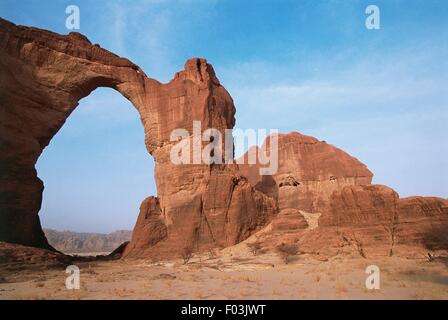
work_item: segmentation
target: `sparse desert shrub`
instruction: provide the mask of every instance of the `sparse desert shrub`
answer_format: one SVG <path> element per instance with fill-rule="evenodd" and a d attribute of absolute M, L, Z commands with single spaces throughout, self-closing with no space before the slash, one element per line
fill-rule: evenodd
<path fill-rule="evenodd" d="M 429 251 L 433 252 L 441 250 L 448 250 L 448 223 L 444 222 L 440 222 L 440 225 L 434 225 L 429 228 L 423 235 L 423 244 Z"/>
<path fill-rule="evenodd" d="M 216 250 L 214 248 L 210 248 L 208 252 L 209 253 L 209 257 L 210 259 L 214 259 L 217 258 L 218 255 Z"/>
<path fill-rule="evenodd" d="M 291 261 L 291 257 L 296 255 L 299 253 L 298 246 L 297 244 L 288 244 L 282 243 L 276 247 L 276 250 L 284 263 L 287 264 Z"/>
<path fill-rule="evenodd" d="M 366 255 L 363 248 L 363 243 L 354 235 L 353 234 L 354 243 L 356 248 L 358 252 L 362 258 L 366 258 Z M 391 256 L 392 254 L 392 249 L 391 247 L 389 255 Z"/>
<path fill-rule="evenodd" d="M 341 234 L 341 239 L 342 237 L 343 242 L 349 245 L 354 245 L 354 246 L 361 257 L 366 258 L 366 255 L 364 251 L 363 244 L 356 236 L 353 232 L 352 237 Z"/>
<path fill-rule="evenodd" d="M 261 253 L 262 253 L 262 247 L 261 243 L 257 241 L 257 242 L 250 243 L 246 243 L 246 245 L 250 251 L 254 256 L 256 256 Z"/>
<path fill-rule="evenodd" d="M 427 254 L 426 258 L 427 258 L 429 262 L 433 262 L 434 261 L 438 258 L 436 254 L 435 253 L 427 252 Z"/>
<path fill-rule="evenodd" d="M 193 254 L 193 252 L 192 247 L 188 246 L 187 246 L 185 247 L 184 247 L 181 253 L 181 256 L 183 260 L 183 263 L 184 265 L 188 263 L 191 258 Z"/>

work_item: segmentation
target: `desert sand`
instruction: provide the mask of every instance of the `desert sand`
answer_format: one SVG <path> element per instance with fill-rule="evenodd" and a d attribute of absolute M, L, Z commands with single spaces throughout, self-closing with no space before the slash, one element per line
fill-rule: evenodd
<path fill-rule="evenodd" d="M 296 255 L 287 265 L 277 254 L 272 252 L 253 256 L 244 245 L 194 256 L 185 264 L 181 258 L 162 262 L 153 262 L 146 260 L 84 261 L 74 262 L 80 269 L 80 290 L 68 290 L 65 285 L 67 275 L 64 268 L 44 268 L 32 271 L 28 268 L 18 265 L 3 266 L 0 272 L 0 299 L 231 299 L 401 299 L 448 299 L 448 260 L 438 259 L 430 261 L 424 257 L 420 259 L 409 259 L 397 257 L 365 258 L 354 255 L 337 256 L 322 262 L 307 255 Z M 377 265 L 380 269 L 380 289 L 367 290 L 365 283 L 368 276 L 364 271 L 368 265 Z"/>

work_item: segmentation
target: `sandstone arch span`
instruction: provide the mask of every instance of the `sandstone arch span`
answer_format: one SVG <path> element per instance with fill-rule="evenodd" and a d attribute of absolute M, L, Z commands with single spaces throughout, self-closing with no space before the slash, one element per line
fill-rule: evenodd
<path fill-rule="evenodd" d="M 41 229 L 38 214 L 42 199 L 43 184 L 37 176 L 34 166 L 39 156 L 76 106 L 80 100 L 98 87 L 109 87 L 115 89 L 132 102 L 139 113 L 145 132 L 145 145 L 155 162 L 155 177 L 158 193 L 158 198 L 149 198 L 143 201 L 138 223 L 131 242 L 126 251 L 128 257 L 145 251 L 150 255 L 174 255 L 187 246 L 195 250 L 210 246 L 226 246 L 239 242 L 268 221 L 276 212 L 275 204 L 272 199 L 253 189 L 247 181 L 239 176 L 234 167 L 198 165 L 176 166 L 169 161 L 170 134 L 173 129 L 180 128 L 191 130 L 193 121 L 201 121 L 203 130 L 212 127 L 222 131 L 227 128 L 233 128 L 235 108 L 232 99 L 216 77 L 212 67 L 203 59 L 190 59 L 185 65 L 185 70 L 177 73 L 169 83 L 163 84 L 146 76 L 140 68 L 131 62 L 95 45 L 82 35 L 75 32 L 65 36 L 39 29 L 17 26 L 5 20 L 0 20 L 0 216 L 0 240 L 45 248 L 50 248 Z"/>
<path fill-rule="evenodd" d="M 41 153 L 77 105 L 78 101 L 98 87 L 112 87 L 127 97 L 133 96 L 133 90 L 143 90 L 144 76 L 137 66 L 104 50 L 94 46 L 83 36 L 74 33 L 65 37 L 31 28 L 18 27 L 2 20 L 0 33 L 1 45 L 0 79 L 1 85 L 1 107 L 0 111 L 1 141 L 1 198 L 0 202 L 1 214 L 0 232 L 2 240 L 43 247 L 49 246 L 41 230 L 38 215 L 42 199 L 43 183 L 37 176 L 34 166 Z"/>

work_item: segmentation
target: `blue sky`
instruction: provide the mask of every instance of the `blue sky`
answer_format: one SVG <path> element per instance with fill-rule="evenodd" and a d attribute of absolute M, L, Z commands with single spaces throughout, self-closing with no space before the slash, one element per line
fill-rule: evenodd
<path fill-rule="evenodd" d="M 237 128 L 275 128 L 282 132 L 296 131 L 315 136 L 339 147 L 363 161 L 375 173 L 374 182 L 391 186 L 402 196 L 425 195 L 448 197 L 448 100 L 447 96 L 448 72 L 448 2 L 432 0 L 352 1 L 348 0 L 270 1 L 187 1 L 19 1 L 0 0 L 0 16 L 19 24 L 36 26 L 65 34 L 65 7 L 70 4 L 79 5 L 81 12 L 81 32 L 93 42 L 135 62 L 150 76 L 164 82 L 169 81 L 177 70 L 181 70 L 186 59 L 196 56 L 207 58 L 234 99 L 237 110 Z M 110 89 L 99 89 L 81 101 L 80 105 L 44 152 L 37 165 L 38 173 L 45 184 L 43 208 L 40 214 L 44 226 L 60 229 L 106 232 L 133 227 L 141 200 L 147 195 L 156 193 L 152 173 L 153 163 L 143 144 L 143 133 L 137 113 L 125 98 Z M 370 4 L 378 5 L 381 11 L 381 30 L 365 29 L 365 7 Z"/>

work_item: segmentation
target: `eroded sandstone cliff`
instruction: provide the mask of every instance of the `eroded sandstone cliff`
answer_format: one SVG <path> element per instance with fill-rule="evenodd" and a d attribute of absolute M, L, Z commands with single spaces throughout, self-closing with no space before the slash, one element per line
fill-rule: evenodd
<path fill-rule="evenodd" d="M 280 210 L 291 208 L 312 212 L 320 212 L 328 205 L 328 201 L 332 193 L 348 185 L 357 185 L 370 184 L 372 179 L 373 175 L 363 163 L 339 149 L 325 142 L 310 136 L 303 135 L 297 132 L 286 134 L 277 134 L 278 140 L 278 170 L 274 175 L 259 175 L 260 163 L 240 165 L 240 170 L 243 175 L 248 177 L 249 181 L 255 188 L 276 199 Z M 245 163 L 249 163 L 249 157 L 251 152 L 269 154 L 270 137 L 268 137 L 261 148 L 252 148 L 243 156 Z"/>

